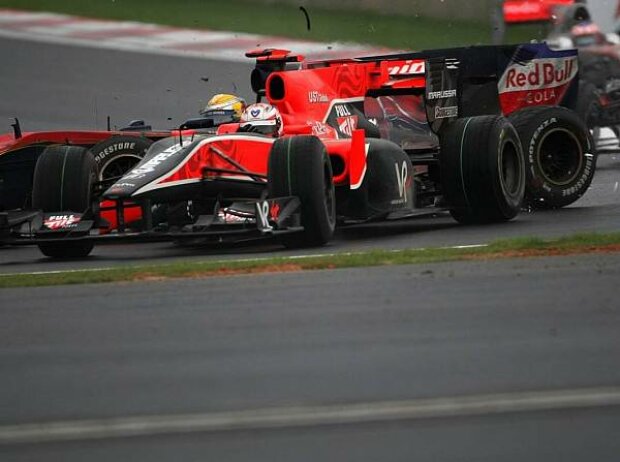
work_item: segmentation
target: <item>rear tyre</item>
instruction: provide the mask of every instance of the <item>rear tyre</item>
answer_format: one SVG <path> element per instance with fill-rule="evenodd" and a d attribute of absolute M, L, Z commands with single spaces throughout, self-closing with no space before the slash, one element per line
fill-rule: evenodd
<path fill-rule="evenodd" d="M 447 126 L 441 133 L 441 174 L 443 191 L 452 216 L 459 222 L 467 224 L 476 223 L 501 222 L 512 219 L 519 213 L 524 194 L 525 182 L 524 160 L 521 144 L 515 130 L 508 120 L 501 116 L 480 116 L 460 119 Z"/>
<path fill-rule="evenodd" d="M 149 139 L 137 136 L 123 135 L 114 136 L 97 144 L 90 149 L 93 155 L 98 168 L 98 181 L 108 180 L 121 177 L 130 170 L 141 160 L 152 143 Z"/>
<path fill-rule="evenodd" d="M 48 212 L 65 212 L 84 213 L 91 206 L 91 188 L 97 174 L 97 166 L 91 153 L 85 148 L 74 146 L 54 145 L 45 149 L 39 158 L 35 168 L 33 181 L 32 202 L 33 208 Z M 88 256 L 94 246 L 92 242 L 60 242 L 54 243 L 39 244 L 39 248 L 44 255 L 57 258 L 71 258 Z"/>
<path fill-rule="evenodd" d="M 298 196 L 301 202 L 301 223 L 304 228 L 303 233 L 283 236 L 283 244 L 288 247 L 313 246 L 323 245 L 333 237 L 336 221 L 335 192 L 331 164 L 323 143 L 317 138 L 313 136 L 295 136 L 277 140 L 274 144 L 270 154 L 268 166 L 268 197 Z"/>
<path fill-rule="evenodd" d="M 537 107 L 522 110 L 510 115 L 510 119 L 519 134 L 525 153 L 526 169 L 526 202 L 531 206 L 537 208 L 559 208 L 573 203 L 585 193 L 592 181 L 596 164 L 596 152 L 591 136 L 580 116 L 568 109 L 560 107 Z"/>

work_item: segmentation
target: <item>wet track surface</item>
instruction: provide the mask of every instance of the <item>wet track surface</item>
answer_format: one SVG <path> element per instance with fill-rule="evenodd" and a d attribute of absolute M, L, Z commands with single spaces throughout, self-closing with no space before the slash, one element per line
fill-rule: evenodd
<path fill-rule="evenodd" d="M 492 262 L 457 263 L 127 284 L 0 290 L 0 442 L 9 425 L 142 416 L 145 423 L 160 416 L 237 411 L 252 414 L 252 409 L 381 402 L 508 393 L 515 398 L 527 391 L 591 390 L 620 385 L 620 305 L 617 300 L 620 260 L 615 254 Z M 321 425 L 291 428 L 155 435 L 132 438 L 0 445 L 0 461 L 208 460 L 251 461 L 295 460 L 544 461 L 610 461 L 620 453 L 620 407 L 611 406 L 536 408 L 514 412 L 337 425 Z M 0 52 L 11 65 L 0 72 L 0 120 L 19 114 L 25 129 L 105 126 L 105 113 L 122 122 L 141 117 L 157 126 L 169 126 L 195 114 L 211 93 L 245 87 L 249 66 L 204 61 L 0 40 Z M 447 216 L 341 229 L 332 244 L 306 253 L 478 244 L 501 238 L 528 235 L 551 237 L 577 232 L 620 230 L 620 156 L 602 156 L 592 187 L 581 200 L 564 210 L 524 213 L 514 222 L 490 226 L 459 226 Z M 167 243 L 97 247 L 90 259 L 57 263 L 41 257 L 36 248 L 0 248 L 0 273 L 103 267 L 185 259 L 257 258 L 301 253 L 283 250 L 275 243 L 265 242 L 243 246 L 181 248 Z"/>
<path fill-rule="evenodd" d="M 592 256 L 471 263 L 456 263 L 144 283 L 0 290 L 0 365 L 1 383 L 0 442 L 7 437 L 6 424 L 63 422 L 84 419 L 103 419 L 104 429 L 114 425 L 114 418 L 137 416 L 147 424 L 174 414 L 189 426 L 185 432 L 91 441 L 75 434 L 73 442 L 0 444 L 1 460 L 175 460 L 174 453 L 183 454 L 183 460 L 375 460 L 382 459 L 432 461 L 524 460 L 611 461 L 619 451 L 620 407 L 610 405 L 552 409 L 542 407 L 497 414 L 489 411 L 452 418 L 393 419 L 383 422 L 328 424 L 234 431 L 218 430 L 194 433 L 192 414 L 235 411 L 252 418 L 254 409 L 280 409 L 285 407 L 387 402 L 425 398 L 443 398 L 446 404 L 454 397 L 507 393 L 516 404 L 524 391 L 588 390 L 620 384 L 617 361 L 620 356 L 620 311 L 615 290 L 620 276 L 619 256 Z"/>

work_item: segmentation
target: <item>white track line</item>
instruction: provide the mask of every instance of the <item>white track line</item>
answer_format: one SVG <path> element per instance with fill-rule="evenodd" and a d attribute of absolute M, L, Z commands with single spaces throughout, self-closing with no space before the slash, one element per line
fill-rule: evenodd
<path fill-rule="evenodd" d="M 86 420 L 64 421 L 0 426 L 0 444 L 36 443 L 134 437 L 184 433 L 276 429 L 332 425 L 350 425 L 368 423 L 437 418 L 469 417 L 516 413 L 607 407 L 620 405 L 620 387 L 573 389 L 549 391 L 535 391 L 500 394 L 346 404 L 272 408 L 223 412 L 167 415 L 153 415 Z"/>

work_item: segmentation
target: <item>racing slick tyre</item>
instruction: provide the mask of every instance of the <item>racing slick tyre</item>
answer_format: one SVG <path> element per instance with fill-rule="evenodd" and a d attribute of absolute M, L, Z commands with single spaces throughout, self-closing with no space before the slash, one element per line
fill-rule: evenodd
<path fill-rule="evenodd" d="M 316 136 L 295 136 L 276 140 L 271 151 L 268 164 L 268 191 L 269 197 L 297 196 L 301 202 L 301 221 L 304 231 L 298 234 L 285 235 L 282 240 L 283 244 L 288 247 L 312 246 L 325 244 L 333 237 L 336 221 L 335 192 L 331 164 L 324 145 Z"/>
<path fill-rule="evenodd" d="M 105 140 L 93 146 L 90 150 L 93 155 L 98 168 L 98 181 L 117 179 L 130 170 L 141 160 L 152 143 L 150 139 L 138 136 L 124 135 L 118 135 Z"/>
<path fill-rule="evenodd" d="M 524 195 L 525 183 L 524 157 L 520 141 L 515 129 L 504 116 L 478 116 L 458 119 L 446 127 L 441 134 L 441 173 L 444 195 L 452 216 L 459 222 L 464 224 L 508 221 L 519 213 Z"/>
<path fill-rule="evenodd" d="M 91 206 L 91 188 L 97 174 L 97 165 L 91 153 L 87 149 L 75 146 L 54 145 L 46 148 L 37 161 L 34 172 L 32 196 L 32 207 L 47 212 L 70 212 L 83 213 Z M 94 244 L 90 242 L 60 242 L 38 244 L 39 248 L 44 255 L 57 258 L 72 258 L 86 256 L 92 251 Z"/>
<path fill-rule="evenodd" d="M 559 208 L 573 203 L 585 193 L 592 181 L 596 164 L 596 153 L 591 135 L 579 115 L 568 109 L 561 107 L 536 107 L 522 110 L 510 115 L 510 120 L 519 134 L 525 152 L 526 172 L 526 203 L 531 207 L 544 209 Z"/>

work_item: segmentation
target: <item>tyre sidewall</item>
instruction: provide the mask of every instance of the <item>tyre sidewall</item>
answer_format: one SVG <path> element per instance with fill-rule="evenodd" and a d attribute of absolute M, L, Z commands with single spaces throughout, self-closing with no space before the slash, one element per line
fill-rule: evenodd
<path fill-rule="evenodd" d="M 303 234 L 300 239 L 295 238 L 283 241 L 293 246 L 324 244 L 332 238 L 335 228 L 335 197 L 331 164 L 324 145 L 319 139 L 313 136 L 295 136 L 277 140 L 273 147 L 269 160 L 268 175 L 268 192 L 270 197 L 297 196 L 301 203 L 301 223 L 304 228 Z M 331 204 L 327 203 L 325 195 L 327 188 L 331 188 Z"/>
<path fill-rule="evenodd" d="M 525 164 L 520 140 L 516 132 L 507 119 L 501 116 L 479 116 L 457 120 L 450 124 L 440 136 L 442 144 L 441 163 L 442 188 L 452 215 L 461 223 L 479 223 L 505 221 L 513 218 L 520 212 L 525 186 Z M 508 185 L 504 178 L 503 161 L 511 152 L 513 156 L 512 171 L 514 175 L 512 185 Z M 514 146 L 514 151 L 508 151 L 510 144 Z"/>
<path fill-rule="evenodd" d="M 546 111 L 541 113 L 539 117 L 533 117 L 526 129 L 521 135 L 524 146 L 525 153 L 527 182 L 526 195 L 529 203 L 542 207 L 560 207 L 572 203 L 584 194 L 591 182 L 595 170 L 596 158 L 593 152 L 593 142 L 589 133 L 576 114 L 565 112 Z M 541 168 L 542 147 L 541 143 L 551 134 L 560 130 L 572 133 L 579 145 L 581 152 L 580 164 L 574 177 L 569 183 L 562 185 L 552 182 Z"/>
<path fill-rule="evenodd" d="M 97 174 L 97 167 L 91 152 L 84 148 L 76 146 L 54 145 L 47 148 L 38 159 L 34 174 L 32 200 L 33 206 L 47 213 L 59 212 L 64 213 L 73 212 L 82 214 L 89 213 L 92 204 L 91 189 Z M 46 256 L 54 258 L 79 258 L 87 256 L 92 250 L 94 245 L 93 241 L 63 241 L 60 235 L 58 242 L 38 243 L 39 250 Z M 71 234 L 75 236 L 85 234 L 85 232 Z"/>
<path fill-rule="evenodd" d="M 489 166 L 494 171 L 493 178 L 494 195 L 497 199 L 498 206 L 501 210 L 501 217 L 508 219 L 514 218 L 519 212 L 521 208 L 524 196 L 525 186 L 525 163 L 520 140 L 516 131 L 506 118 L 500 118 L 494 126 L 496 135 L 489 139 L 490 144 L 488 149 L 497 153 L 495 156 L 488 156 Z M 517 150 L 516 159 L 518 164 L 514 166 L 516 170 L 517 180 L 517 184 L 510 187 L 505 181 L 503 171 L 503 163 L 508 160 L 509 150 L 512 145 Z"/>
<path fill-rule="evenodd" d="M 114 136 L 95 145 L 90 149 L 98 168 L 98 174 L 100 179 L 105 178 L 105 172 L 113 162 L 125 157 L 135 158 L 136 163 L 143 158 L 146 152 L 152 143 L 150 139 L 137 136 L 123 135 L 119 136 Z"/>
<path fill-rule="evenodd" d="M 96 178 L 97 170 L 96 164 L 90 152 L 84 148 L 76 146 L 53 145 L 47 148 L 39 158 L 34 172 L 32 202 L 34 208 L 40 209 L 45 212 L 54 212 L 69 211 L 83 213 L 91 206 L 91 191 L 92 185 Z"/>

